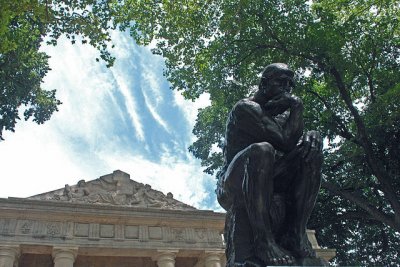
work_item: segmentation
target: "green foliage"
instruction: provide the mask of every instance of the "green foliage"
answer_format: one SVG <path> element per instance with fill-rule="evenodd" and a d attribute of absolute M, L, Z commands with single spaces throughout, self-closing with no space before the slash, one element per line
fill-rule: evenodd
<path fill-rule="evenodd" d="M 7 28 L 2 25 L 0 35 L 2 39 L 0 49 L 0 86 L 1 90 L 0 99 L 0 139 L 2 139 L 2 130 L 14 130 L 15 123 L 19 118 L 19 107 L 25 106 L 24 116 L 26 120 L 33 116 L 33 120 L 40 124 L 49 119 L 51 114 L 55 111 L 60 103 L 55 97 L 55 91 L 45 91 L 40 88 L 43 78 L 49 70 L 48 61 L 48 57 L 45 53 L 39 52 L 41 32 L 43 29 L 40 24 L 30 23 L 36 16 L 25 11 L 30 8 L 28 1 L 22 1 L 18 7 L 14 2 L 4 3 L 9 5 L 9 10 L 1 9 L 1 20 L 9 23 Z"/>
<path fill-rule="evenodd" d="M 318 230 L 321 244 L 339 249 L 337 262 L 344 265 L 361 264 L 399 264 L 397 255 L 400 226 L 399 148 L 398 131 L 399 110 L 396 101 L 399 90 L 400 78 L 398 71 L 400 66 L 399 3 L 392 0 L 364 0 L 360 1 L 342 0 L 323 0 L 309 1 L 295 0 L 249 1 L 245 0 L 215 1 L 160 1 L 122 2 L 115 5 L 123 29 L 129 28 L 136 41 L 145 45 L 155 40 L 157 46 L 154 52 L 165 56 L 167 65 L 166 74 L 174 89 L 182 90 L 185 97 L 192 100 L 206 92 L 210 94 L 211 106 L 200 110 L 193 133 L 198 137 L 189 150 L 201 160 L 206 172 L 213 173 L 223 164 L 221 149 L 224 139 L 224 124 L 228 111 L 236 101 L 248 95 L 256 88 L 262 68 L 273 62 L 286 62 L 297 71 L 298 80 L 295 92 L 304 99 L 306 128 L 319 130 L 327 141 L 322 194 L 310 225 Z"/>
<path fill-rule="evenodd" d="M 229 111 L 237 101 L 237 99 L 247 93 L 247 89 L 232 81 L 226 81 L 222 88 L 220 88 L 211 95 L 211 99 L 212 105 L 199 110 L 198 117 L 195 126 L 193 130 L 193 134 L 199 137 L 188 149 L 198 158 L 202 159 L 202 166 L 208 167 L 205 170 L 206 173 L 212 174 L 223 165 L 223 158 L 222 151 L 224 144 L 225 125 Z"/>
<path fill-rule="evenodd" d="M 321 244 L 338 249 L 337 263 L 342 265 L 399 264 L 398 256 L 400 224 L 399 121 L 400 61 L 400 4 L 393 0 L 268 0 L 227 0 L 213 1 L 187 0 L 183 1 L 155 0 L 98 1 L 90 0 L 60 1 L 0 0 L 0 71 L 2 87 L 0 95 L 1 129 L 13 130 L 21 106 L 26 105 L 25 118 L 32 116 L 39 124 L 48 119 L 59 103 L 53 93 L 40 90 L 40 82 L 48 70 L 47 56 L 37 51 L 44 35 L 49 43 L 56 44 L 60 35 L 64 34 L 74 43 L 78 36 L 98 49 L 102 58 L 111 66 L 114 59 L 107 51 L 111 29 L 129 30 L 136 42 L 144 45 L 153 42 L 157 45 L 153 52 L 164 56 L 167 66 L 165 74 L 174 89 L 180 90 L 187 99 L 193 100 L 205 93 L 210 94 L 211 106 L 200 110 L 193 132 L 198 138 L 190 147 L 190 151 L 201 160 L 206 172 L 213 173 L 223 164 L 221 149 L 224 141 L 224 126 L 227 114 L 236 101 L 250 94 L 257 86 L 263 67 L 272 62 L 287 62 L 298 74 L 296 93 L 303 98 L 305 105 L 305 121 L 307 129 L 318 129 L 326 139 L 323 189 L 309 226 L 317 230 Z"/>
<path fill-rule="evenodd" d="M 64 34 L 74 43 L 80 35 L 82 44 L 89 43 L 100 51 L 100 58 L 106 61 L 107 66 L 112 66 L 114 59 L 107 50 L 110 39 L 110 30 L 115 28 L 111 18 L 111 11 L 107 1 L 94 1 L 90 0 L 74 1 L 45 1 L 23 0 L 18 1 L 10 0 L 1 0 L 0 5 L 0 116 L 0 141 L 4 130 L 14 131 L 15 125 L 20 118 L 19 113 L 23 111 L 25 121 L 32 117 L 34 121 L 40 124 L 48 120 L 61 102 L 55 98 L 55 91 L 46 91 L 40 88 L 45 75 L 49 71 L 48 56 L 44 53 L 38 51 L 44 39 L 49 44 L 56 45 L 59 37 Z"/>
<path fill-rule="evenodd" d="M 350 202 L 331 194 L 324 189 L 321 189 L 319 194 L 318 199 L 309 223 L 309 227 L 316 230 L 316 233 L 320 246 L 330 248 L 335 248 L 337 253 L 335 262 L 341 266 L 398 266 L 398 262 L 400 247 L 400 238 L 399 233 L 377 221 L 369 220 L 365 213 L 359 211 L 355 205 Z"/>

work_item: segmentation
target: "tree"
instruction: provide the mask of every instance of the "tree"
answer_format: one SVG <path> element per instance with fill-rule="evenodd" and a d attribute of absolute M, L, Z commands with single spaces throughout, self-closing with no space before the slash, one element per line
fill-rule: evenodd
<path fill-rule="evenodd" d="M 56 45 L 59 37 L 64 33 L 74 44 L 78 36 L 82 36 L 81 43 L 88 42 L 99 50 L 101 58 L 107 62 L 110 67 L 113 63 L 114 59 L 107 50 L 107 44 L 110 40 L 110 31 L 114 26 L 108 21 L 111 19 L 109 6 L 106 2 L 98 1 L 69 1 L 1 0 L 0 11 L 0 116 L 0 141 L 4 130 L 14 131 L 16 122 L 20 119 L 19 113 L 23 111 L 23 115 L 26 121 L 32 116 L 34 121 L 40 124 L 48 120 L 61 103 L 55 96 L 55 90 L 47 91 L 40 88 L 44 77 L 49 70 L 47 54 L 38 51 L 45 38 L 49 44 Z"/>
<path fill-rule="evenodd" d="M 11 33 L 21 32 L 26 35 L 23 25 L 36 29 L 36 45 L 45 35 L 53 45 L 62 33 L 75 42 L 77 34 L 83 36 L 82 42 L 87 42 L 99 49 L 101 57 L 111 65 L 114 60 L 107 51 L 107 43 L 112 29 L 128 30 L 137 43 L 145 45 L 153 41 L 157 43 L 154 53 L 163 55 L 166 61 L 166 76 L 174 89 L 181 90 L 186 99 L 193 100 L 205 93 L 210 94 L 211 106 L 200 110 L 194 130 L 198 140 L 189 148 L 201 161 L 211 175 L 221 167 L 224 126 L 228 111 L 237 100 L 251 93 L 257 85 L 263 66 L 273 62 L 286 62 L 298 73 L 297 92 L 304 100 L 306 128 L 319 130 L 327 140 L 323 185 L 317 207 L 309 225 L 318 231 L 321 245 L 339 248 L 337 263 L 342 265 L 365 264 L 399 264 L 400 200 L 399 124 L 400 116 L 397 100 L 399 96 L 400 39 L 399 34 L 400 2 L 392 0 L 259 0 L 179 1 L 157 0 L 98 1 L 88 0 L 35 2 L 27 0 L 16 3 L 10 0 L 7 5 L 1 5 L 1 21 L 7 21 L 0 29 L 0 61 L 9 53 L 17 51 L 19 39 Z M 42 65 L 28 64 L 25 73 L 35 73 L 25 81 L 29 92 L 39 92 L 37 84 L 48 69 L 46 55 L 40 56 L 36 46 L 32 46 Z M 9 95 L 2 93 L 5 99 L 14 98 L 13 106 L 30 105 L 30 100 L 23 102 L 18 90 L 12 88 Z M 57 105 L 54 95 L 47 93 L 48 107 L 43 109 L 47 119 Z M 18 117 L 6 128 L 12 130 Z M 22 49 L 20 57 L 29 60 L 30 56 L 24 57 Z M 1 100 L 0 111 L 5 106 Z M 34 110 L 27 115 L 36 114 Z"/>
<path fill-rule="evenodd" d="M 264 66 L 272 62 L 286 62 L 298 72 L 297 92 L 305 101 L 306 128 L 319 130 L 327 140 L 323 185 L 320 199 L 310 225 L 318 230 L 321 244 L 340 248 L 337 262 L 341 264 L 398 264 L 400 222 L 399 129 L 398 102 L 400 77 L 398 73 L 400 63 L 399 2 L 387 0 L 322 0 L 310 1 L 292 0 L 250 1 L 246 0 L 196 1 L 167 1 L 144 1 L 133 10 L 128 4 L 118 6 L 119 21 L 124 28 L 130 28 L 133 37 L 143 45 L 157 39 L 157 47 L 154 52 L 165 56 L 167 67 L 166 74 L 174 89 L 181 90 L 187 99 L 195 99 L 202 93 L 210 93 L 211 106 L 200 110 L 194 130 L 197 139 L 190 148 L 194 155 L 202 160 L 207 172 L 212 174 L 222 165 L 222 152 L 215 147 L 221 148 L 224 141 L 224 123 L 227 113 L 236 100 L 249 94 L 257 85 L 259 76 Z M 126 23 L 133 20 L 135 24 L 131 27 Z"/>

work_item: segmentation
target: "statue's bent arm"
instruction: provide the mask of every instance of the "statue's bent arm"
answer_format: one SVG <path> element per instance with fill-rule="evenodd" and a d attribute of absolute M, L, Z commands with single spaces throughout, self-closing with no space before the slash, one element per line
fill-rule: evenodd
<path fill-rule="evenodd" d="M 234 115 L 236 118 L 237 123 L 235 126 L 239 129 L 244 132 L 257 142 L 267 142 L 271 144 L 276 149 L 283 151 L 287 150 L 282 130 L 280 126 L 272 121 L 272 119 L 265 116 L 263 114 L 262 108 L 256 103 L 252 101 L 248 100 L 243 100 L 238 103 L 234 109 Z"/>
<path fill-rule="evenodd" d="M 295 101 L 292 102 L 290 109 L 290 114 L 283 126 L 283 133 L 287 142 L 288 147 L 290 152 L 296 145 L 300 137 L 302 136 L 304 127 L 303 114 L 303 106 L 302 102 L 299 98 L 295 97 L 294 96 Z"/>
<path fill-rule="evenodd" d="M 250 100 L 245 99 L 238 102 L 234 109 L 234 114 L 238 122 L 236 127 L 245 132 L 259 142 L 268 142 L 276 149 L 283 152 L 290 152 L 296 144 L 302 133 L 303 127 L 303 122 L 301 112 L 293 111 L 291 113 L 284 123 L 280 124 L 271 117 L 265 114 L 260 105 Z M 291 140 L 296 137 L 296 141 Z"/>

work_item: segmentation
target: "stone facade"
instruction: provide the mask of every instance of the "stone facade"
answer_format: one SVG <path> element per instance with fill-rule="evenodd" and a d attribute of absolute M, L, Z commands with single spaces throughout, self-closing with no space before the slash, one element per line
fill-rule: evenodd
<path fill-rule="evenodd" d="M 150 185 L 139 183 L 130 179 L 130 175 L 119 170 L 117 170 L 110 174 L 102 176 L 97 179 L 88 182 L 81 180 L 75 185 L 70 185 L 66 184 L 64 188 L 45 193 L 30 197 L 29 199 L 63 202 L 84 203 L 98 205 L 127 206 L 131 207 L 152 208 L 175 210 L 196 210 L 194 208 L 173 198 L 172 192 L 166 195 L 159 191 L 152 189 Z"/>
<path fill-rule="evenodd" d="M 166 195 L 130 180 L 128 175 L 118 170 L 106 178 L 111 182 L 117 180 L 113 185 L 115 191 L 105 191 L 99 186 L 95 189 L 99 179 L 86 183 L 87 193 L 82 193 L 76 190 L 79 186 L 69 186 L 69 190 L 62 189 L 25 199 L 17 198 L 0 199 L 0 267 L 73 267 L 135 267 L 217 267 L 224 266 L 224 246 L 222 234 L 224 226 L 225 214 L 204 210 L 199 210 L 173 199 L 171 195 Z M 327 259 L 334 256 L 334 250 L 324 250 L 319 248 L 311 230 L 309 236 L 318 254 Z M 96 202 L 86 201 L 90 195 L 100 195 L 108 193 L 111 197 L 105 199 L 124 199 L 119 201 Z M 118 180 L 123 176 L 123 188 L 118 189 Z M 147 197 L 152 200 L 142 200 Z M 136 192 L 148 192 L 144 194 Z"/>

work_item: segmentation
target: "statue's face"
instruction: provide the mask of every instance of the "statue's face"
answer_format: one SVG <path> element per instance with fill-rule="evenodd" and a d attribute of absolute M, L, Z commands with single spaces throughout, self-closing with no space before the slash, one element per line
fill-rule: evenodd
<path fill-rule="evenodd" d="M 284 94 L 285 93 L 291 93 L 294 84 L 293 79 L 287 72 L 281 72 L 277 73 L 273 77 L 266 81 L 264 92 L 267 97 L 271 99 L 272 98 L 276 98 Z"/>

